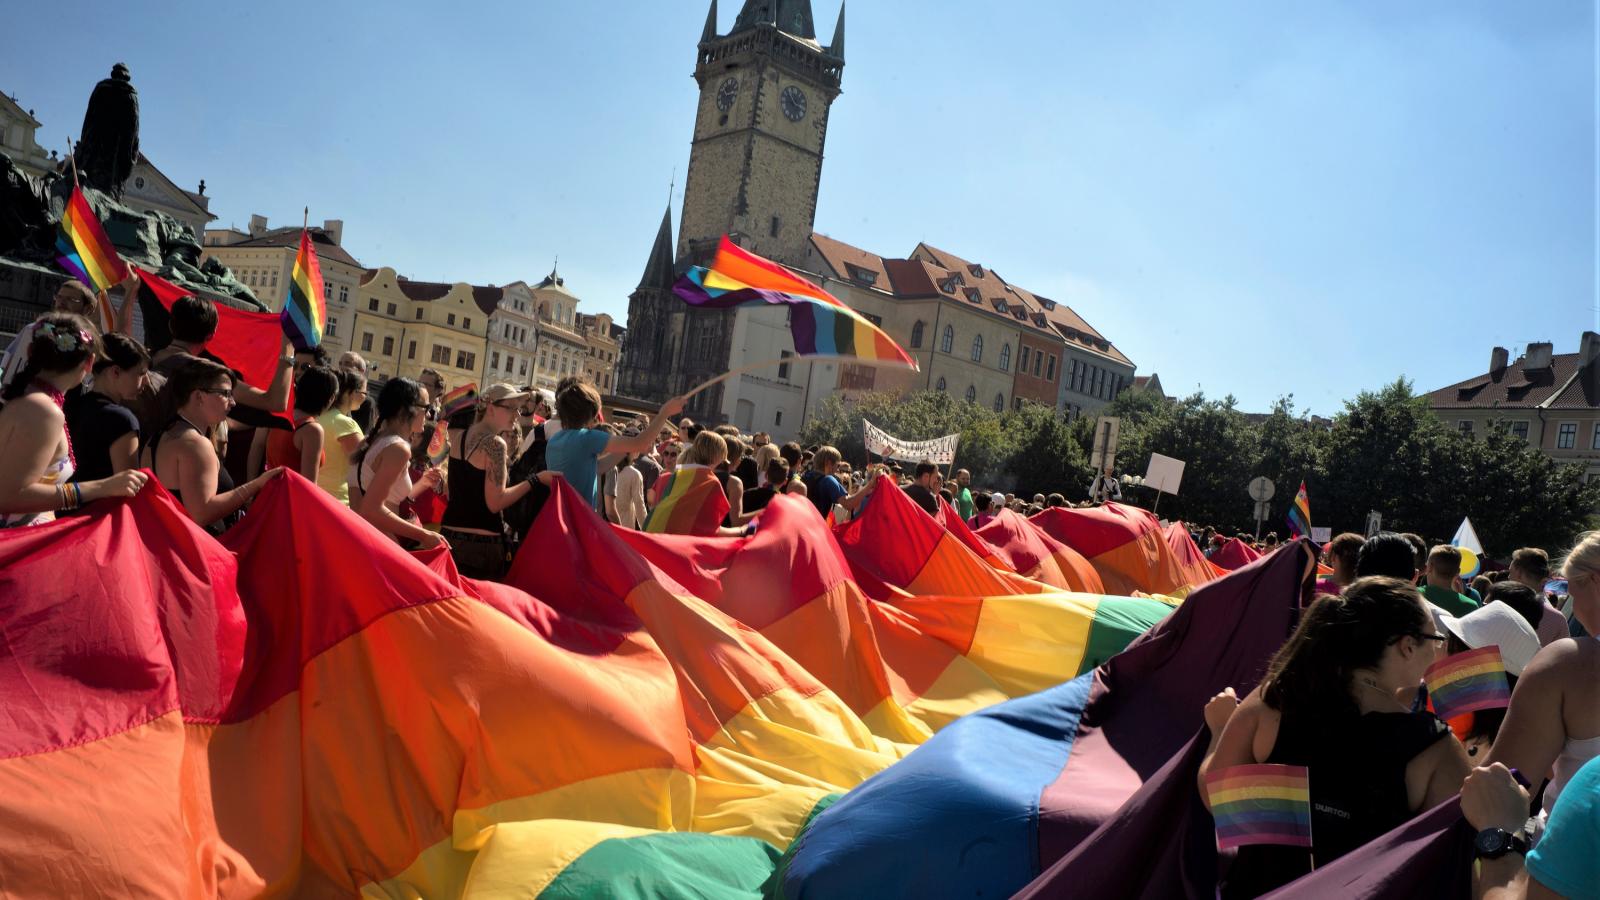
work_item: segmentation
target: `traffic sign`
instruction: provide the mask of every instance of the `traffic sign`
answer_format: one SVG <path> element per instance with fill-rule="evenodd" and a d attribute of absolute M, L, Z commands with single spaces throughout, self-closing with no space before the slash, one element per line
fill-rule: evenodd
<path fill-rule="evenodd" d="M 1251 498 L 1259 503 L 1271 500 L 1275 493 L 1275 486 L 1273 482 L 1264 476 L 1259 476 L 1251 480 L 1248 486 L 1248 492 Z"/>

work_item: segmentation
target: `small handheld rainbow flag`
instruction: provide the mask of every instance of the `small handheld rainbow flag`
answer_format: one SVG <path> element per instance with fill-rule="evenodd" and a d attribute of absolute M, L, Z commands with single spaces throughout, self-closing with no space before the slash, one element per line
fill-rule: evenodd
<path fill-rule="evenodd" d="M 460 412 L 473 406 L 477 400 L 476 384 L 465 384 L 457 388 L 447 392 L 440 398 L 441 418 L 448 419 Z"/>
<path fill-rule="evenodd" d="M 320 264 L 307 229 L 303 229 L 281 316 L 283 327 L 297 351 L 307 350 L 320 345 L 326 320 L 324 286 L 320 271 Z"/>
<path fill-rule="evenodd" d="M 1502 658 L 1497 646 L 1492 645 L 1451 656 L 1435 663 L 1425 672 L 1424 679 L 1435 713 L 1442 719 L 1449 719 L 1462 714 L 1479 710 L 1507 707 L 1510 701 L 1510 690 Z"/>
<path fill-rule="evenodd" d="M 1287 515 L 1287 520 L 1292 536 L 1309 538 L 1312 533 L 1311 520 L 1308 495 L 1305 483 L 1302 481 Z"/>
<path fill-rule="evenodd" d="M 1267 844 L 1311 848 L 1311 808 L 1307 767 L 1275 764 L 1237 765 L 1208 773 L 1206 787 L 1218 838 L 1218 847 L 1223 850 L 1244 845 Z"/>
<path fill-rule="evenodd" d="M 776 263 L 738 247 L 725 234 L 710 268 L 693 267 L 674 286 L 674 292 L 688 304 L 708 308 L 726 308 L 758 304 L 787 304 L 790 308 L 790 327 L 797 356 L 835 356 L 895 364 L 917 369 L 916 361 L 880 328 L 827 292 Z"/>
<path fill-rule="evenodd" d="M 56 249 L 59 264 L 70 274 L 96 292 L 107 291 L 127 277 L 127 269 L 107 236 L 79 186 L 75 185 L 60 219 Z"/>
<path fill-rule="evenodd" d="M 713 536 L 730 508 L 721 484 L 711 469 L 703 466 L 680 466 L 673 471 L 663 492 L 662 498 L 651 512 L 643 530 L 655 533 Z"/>
<path fill-rule="evenodd" d="M 449 451 L 447 422 L 443 421 L 436 422 L 434 433 L 430 438 L 427 450 L 429 464 L 437 466 L 443 464 L 448 457 Z"/>

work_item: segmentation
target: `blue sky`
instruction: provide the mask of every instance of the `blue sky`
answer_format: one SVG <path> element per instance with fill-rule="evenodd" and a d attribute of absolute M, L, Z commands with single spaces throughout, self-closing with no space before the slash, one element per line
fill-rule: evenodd
<path fill-rule="evenodd" d="M 1257 3 L 897 2 L 858 0 L 849 7 L 844 91 L 832 113 L 816 228 L 881 255 L 907 255 L 919 239 L 992 267 L 1013 282 L 1070 304 L 1173 393 L 1233 394 L 1254 410 L 1291 391 L 1301 407 L 1329 414 L 1346 398 L 1403 374 L 1432 389 L 1484 371 L 1490 346 L 1550 340 L 1567 353 L 1596 321 L 1596 29 L 1590 1 Z M 252 212 L 291 224 L 308 203 L 314 219 L 344 218 L 347 248 L 367 265 L 389 265 L 414 278 L 498 283 L 542 277 L 554 259 L 587 310 L 625 316 L 675 171 L 681 192 L 697 91 L 691 75 L 705 2 L 388 2 L 384 4 L 68 3 L 46 15 L 9 16 L 0 85 L 45 122 L 39 141 L 53 147 L 76 135 L 89 92 L 116 59 L 128 62 L 142 101 L 142 149 L 184 186 L 205 179 L 221 224 L 245 224 Z M 826 41 L 837 0 L 815 0 L 813 12 Z M 721 27 L 730 28 L 739 0 L 723 0 Z"/>

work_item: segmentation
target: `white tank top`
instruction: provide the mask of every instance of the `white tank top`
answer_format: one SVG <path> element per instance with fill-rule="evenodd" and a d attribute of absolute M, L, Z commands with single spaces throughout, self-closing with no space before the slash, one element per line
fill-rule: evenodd
<path fill-rule="evenodd" d="M 1591 760 L 1600 755 L 1600 735 L 1585 739 L 1568 739 L 1553 767 L 1553 775 L 1544 795 L 1542 807 L 1546 815 L 1552 810 L 1559 795 L 1578 770 Z"/>
<path fill-rule="evenodd" d="M 351 468 L 348 479 L 352 497 L 365 493 L 365 489 L 370 487 L 374 478 L 374 464 L 383 450 L 395 444 L 405 445 L 409 454 L 410 444 L 399 435 L 389 434 L 374 440 L 366 453 L 359 468 Z M 408 465 L 394 482 L 384 503 L 394 510 L 398 511 L 399 505 L 409 497 L 413 487 Z"/>

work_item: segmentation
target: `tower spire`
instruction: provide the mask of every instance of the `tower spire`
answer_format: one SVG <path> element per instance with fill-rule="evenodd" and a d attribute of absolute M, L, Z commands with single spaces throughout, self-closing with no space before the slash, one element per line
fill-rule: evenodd
<path fill-rule="evenodd" d="M 841 5 L 833 38 L 828 47 L 829 55 L 842 61 L 845 57 L 845 1 L 841 0 Z"/>
<path fill-rule="evenodd" d="M 675 267 L 671 219 L 670 198 L 639 285 L 639 289 L 656 288 L 670 291 L 673 283 Z"/>
<path fill-rule="evenodd" d="M 701 40 L 702 44 L 710 42 L 715 40 L 717 36 L 717 0 L 711 0 L 709 9 Z"/>

